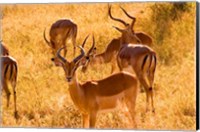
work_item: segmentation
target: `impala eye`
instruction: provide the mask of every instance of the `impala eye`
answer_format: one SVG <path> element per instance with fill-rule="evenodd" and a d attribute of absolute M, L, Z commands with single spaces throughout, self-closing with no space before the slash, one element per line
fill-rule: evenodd
<path fill-rule="evenodd" d="M 89 56 L 87 56 L 86 59 L 89 60 Z"/>
<path fill-rule="evenodd" d="M 94 47 L 94 50 L 96 50 L 96 47 Z"/>
<path fill-rule="evenodd" d="M 55 59 L 56 58 L 51 58 L 51 61 L 54 61 Z"/>

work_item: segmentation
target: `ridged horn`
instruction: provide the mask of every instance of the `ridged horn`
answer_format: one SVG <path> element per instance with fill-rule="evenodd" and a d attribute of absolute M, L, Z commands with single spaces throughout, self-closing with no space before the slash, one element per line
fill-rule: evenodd
<path fill-rule="evenodd" d="M 127 26 L 128 24 L 122 20 L 117 18 L 114 18 L 111 14 L 111 7 L 112 6 L 108 5 L 108 13 L 110 17 L 110 18 L 123 24 L 125 25 L 123 26 Z"/>
<path fill-rule="evenodd" d="M 57 54 L 56 54 L 59 59 L 63 62 L 66 63 L 67 61 L 67 59 L 66 59 L 60 55 L 61 50 L 62 50 L 67 47 L 65 46 L 61 48 L 57 51 Z"/>
<path fill-rule="evenodd" d="M 89 50 L 87 54 L 87 56 L 94 50 L 95 44 L 95 39 L 93 34 L 93 42 L 92 46 Z"/>
<path fill-rule="evenodd" d="M 76 63 L 81 59 L 81 58 L 85 56 L 85 52 L 83 48 L 80 46 L 76 46 L 79 47 L 81 50 L 81 54 L 73 60 L 75 64 Z"/>
<path fill-rule="evenodd" d="M 47 39 L 45 34 L 46 30 L 46 29 L 45 27 L 43 34 L 44 39 L 47 44 L 51 47 L 52 47 L 51 44 Z"/>

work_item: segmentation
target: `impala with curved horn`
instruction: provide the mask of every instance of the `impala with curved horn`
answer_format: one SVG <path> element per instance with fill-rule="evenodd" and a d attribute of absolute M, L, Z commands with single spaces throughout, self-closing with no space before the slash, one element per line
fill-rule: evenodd
<path fill-rule="evenodd" d="M 156 54 L 150 47 L 140 44 L 142 43 L 138 41 L 138 43 L 137 44 L 137 39 L 133 30 L 132 30 L 133 25 L 134 26 L 135 21 L 134 17 L 130 17 L 126 11 L 121 7 L 121 8 L 129 18 L 133 19 L 131 26 L 129 25 L 125 25 L 125 29 L 121 29 L 117 27 L 113 27 L 116 29 L 120 32 L 121 32 L 121 39 L 120 43 L 121 47 L 118 53 L 117 58 L 117 62 L 118 66 L 121 71 L 125 68 L 129 66 L 131 66 L 136 75 L 138 79 L 145 89 L 147 98 L 146 100 L 147 104 L 146 107 L 146 111 L 150 110 L 149 109 L 149 99 L 151 96 L 151 101 L 152 111 L 155 112 L 153 97 L 153 86 L 154 76 L 156 67 L 156 63 L 157 57 L 156 59 Z M 109 13 L 111 17 L 111 8 L 109 5 Z"/>
<path fill-rule="evenodd" d="M 75 106 L 79 109 L 82 115 L 83 119 L 83 127 L 86 128 L 91 128 L 95 127 L 96 117 L 97 119 L 97 113 L 103 110 L 116 108 L 117 104 L 118 101 L 122 101 L 122 97 L 124 101 L 125 102 L 129 112 L 127 113 L 131 115 L 132 122 L 133 127 L 136 127 L 135 116 L 135 107 L 137 94 L 138 90 L 138 86 L 137 79 L 131 74 L 125 72 L 121 72 L 116 74 L 114 74 L 101 80 L 92 81 L 88 81 L 84 83 L 81 84 L 78 80 L 76 75 L 76 71 L 81 65 L 79 64 L 84 56 L 85 56 L 85 52 L 83 48 L 79 47 L 81 50 L 81 54 L 70 62 L 66 59 L 60 55 L 61 50 L 65 48 L 58 49 L 57 56 L 59 58 L 62 63 L 62 67 L 65 73 L 66 79 L 68 81 L 69 87 L 69 92 L 73 102 L 74 102 Z"/>
<path fill-rule="evenodd" d="M 56 53 L 58 49 L 64 46 L 66 46 L 66 41 L 71 40 L 74 48 L 74 57 L 75 55 L 76 49 L 76 45 L 77 29 L 77 25 L 70 20 L 66 19 L 61 19 L 52 24 L 51 28 L 50 29 L 49 36 L 50 34 L 50 41 L 48 41 L 45 34 L 45 29 L 43 35 L 43 36 L 46 43 L 50 46 L 52 50 L 53 58 L 50 59 L 55 63 L 56 66 L 59 66 L 59 62 L 57 56 L 56 58 Z M 67 46 L 64 50 L 64 56 L 66 56 L 67 52 Z"/>
<path fill-rule="evenodd" d="M 122 35 L 122 37 L 117 38 L 113 39 L 110 42 L 107 46 L 104 52 L 95 55 L 95 57 L 93 56 L 88 56 L 88 60 L 90 60 L 91 61 L 87 64 L 93 65 L 98 64 L 103 64 L 107 63 L 112 62 L 111 65 L 111 73 L 113 73 L 115 71 L 116 67 L 116 57 L 121 45 L 121 41 L 125 42 L 129 42 L 132 38 L 135 38 L 135 41 L 132 41 L 132 43 L 136 43 L 136 42 L 144 44 L 142 45 L 146 45 L 150 46 L 152 43 L 152 39 L 150 36 L 143 32 L 134 32 L 133 27 L 136 20 L 137 19 L 131 16 L 121 7 L 120 7 L 127 16 L 133 20 L 131 25 L 127 23 L 120 19 L 114 18 L 111 13 L 111 6 L 109 6 L 108 11 L 110 18 L 123 24 L 126 27 L 127 31 L 128 29 L 127 34 L 124 30 L 124 35 Z M 123 41 L 127 38 L 129 39 L 127 41 Z M 87 69 L 85 65 L 84 69 Z M 96 53 L 96 49 L 95 48 L 95 53 Z M 128 32 L 130 30 L 132 31 Z M 130 34 L 132 35 L 129 35 Z"/>
<path fill-rule="evenodd" d="M 117 21 L 123 24 L 125 28 L 123 29 L 121 29 L 117 27 L 113 26 L 114 28 L 122 33 L 121 37 L 119 38 L 121 42 L 119 43 L 123 44 L 127 44 L 126 43 L 131 41 L 132 44 L 138 43 L 146 45 L 151 46 L 152 42 L 152 38 L 150 36 L 143 32 L 135 32 L 133 29 L 134 25 L 136 21 L 136 18 L 128 14 L 125 9 L 120 6 L 120 10 L 121 8 L 122 10 L 126 15 L 127 16 L 131 19 L 132 19 L 132 20 L 131 24 L 127 23 L 120 19 L 116 18 L 113 17 L 111 13 L 111 5 L 109 5 L 108 8 L 108 12 L 109 16 L 112 20 Z"/>

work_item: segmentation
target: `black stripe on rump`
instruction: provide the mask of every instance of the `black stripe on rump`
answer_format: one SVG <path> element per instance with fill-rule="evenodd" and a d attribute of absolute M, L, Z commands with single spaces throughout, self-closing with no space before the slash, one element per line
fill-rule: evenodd
<path fill-rule="evenodd" d="M 148 54 L 147 54 L 144 59 L 142 65 L 141 69 L 142 67 L 142 71 L 143 69 L 145 64 L 148 56 Z"/>
<path fill-rule="evenodd" d="M 10 71 L 11 69 L 10 74 L 10 81 L 12 79 L 13 69 L 13 64 L 11 64 L 11 67 Z"/>
<path fill-rule="evenodd" d="M 4 79 L 6 76 L 6 74 L 8 70 L 9 65 L 7 63 L 4 74 Z"/>

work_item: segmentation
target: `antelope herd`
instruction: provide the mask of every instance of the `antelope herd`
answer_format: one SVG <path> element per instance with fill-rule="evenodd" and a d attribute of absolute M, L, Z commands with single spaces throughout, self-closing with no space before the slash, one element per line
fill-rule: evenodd
<path fill-rule="evenodd" d="M 84 47 L 89 35 L 86 37 L 81 46 L 77 46 L 76 41 L 78 26 L 71 20 L 65 19 L 61 19 L 52 24 L 49 32 L 50 40 L 48 40 L 45 34 L 46 30 L 44 30 L 43 36 L 45 41 L 51 49 L 53 56 L 52 60 L 56 66 L 60 66 L 64 70 L 65 76 L 69 86 L 69 91 L 71 98 L 75 105 L 80 111 L 82 115 L 84 128 L 94 128 L 98 112 L 109 109 L 117 108 L 118 102 L 124 103 L 126 105 L 125 112 L 132 118 L 132 128 L 136 128 L 137 124 L 135 120 L 135 112 L 136 100 L 139 88 L 139 83 L 144 87 L 146 94 L 146 111 L 149 111 L 149 101 L 151 101 L 152 112 L 155 112 L 153 94 L 153 85 L 157 59 L 155 51 L 150 47 L 152 44 L 152 38 L 144 32 L 134 32 L 134 25 L 136 21 L 136 18 L 127 13 L 125 9 L 120 6 L 120 8 L 128 18 L 132 20 L 131 24 L 127 23 L 123 20 L 112 16 L 110 4 L 108 8 L 108 15 L 113 20 L 122 23 L 124 27 L 123 29 L 113 26 L 113 27 L 122 34 L 119 38 L 113 38 L 102 53 L 96 55 L 95 39 L 93 35 L 93 44 L 87 53 L 85 53 Z M 9 104 L 10 94 L 7 83 L 10 81 L 13 88 L 15 109 L 14 114 L 17 119 L 16 97 L 16 93 L 17 69 L 17 63 L 15 59 L 9 55 L 9 50 L 1 43 L 1 61 L 2 65 L 1 70 L 1 88 L 5 90 L 7 97 L 7 107 Z M 88 66 L 93 66 L 102 64 L 111 63 L 112 66 L 111 75 L 100 80 L 93 80 L 82 83 L 79 82 L 77 76 L 77 69 L 82 66 L 82 72 L 89 70 Z M 66 59 L 67 49 L 66 41 L 71 40 L 74 48 L 74 58 L 71 62 Z M 131 67 L 135 74 L 123 71 L 127 67 Z M 80 48 L 81 54 L 75 57 L 76 51 L 76 47 Z M 116 68 L 117 65 L 120 72 L 113 73 Z M 61 50 L 65 51 L 63 55 L 61 55 Z"/>

